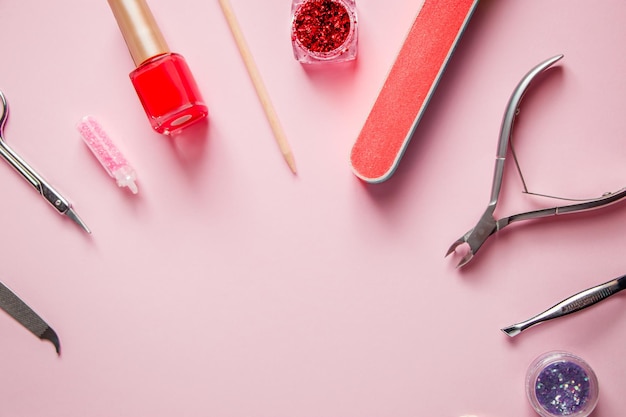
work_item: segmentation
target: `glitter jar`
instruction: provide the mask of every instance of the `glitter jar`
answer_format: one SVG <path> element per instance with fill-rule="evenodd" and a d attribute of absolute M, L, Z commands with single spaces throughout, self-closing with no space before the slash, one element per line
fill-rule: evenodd
<path fill-rule="evenodd" d="M 357 17 L 355 0 L 292 0 L 292 13 L 291 36 L 294 56 L 299 62 L 307 64 L 329 62 L 341 62 L 350 61 L 356 59 L 358 42 L 357 29 Z"/>
<path fill-rule="evenodd" d="M 543 354 L 533 361 L 528 370 L 526 380 L 526 392 L 529 400 L 535 411 L 542 417 L 558 417 L 562 416 L 581 417 L 588 417 L 597 405 L 599 394 L 598 380 L 592 368 L 582 359 L 568 352 L 554 351 Z"/>

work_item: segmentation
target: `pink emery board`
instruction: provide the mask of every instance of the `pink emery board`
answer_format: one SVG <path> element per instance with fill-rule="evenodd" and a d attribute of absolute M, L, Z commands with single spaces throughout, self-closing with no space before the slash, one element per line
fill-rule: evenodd
<path fill-rule="evenodd" d="M 352 149 L 350 158 L 353 171 L 360 179 L 370 183 L 378 183 L 387 180 L 394 172 L 444 71 L 445 67 L 479 0 L 425 0 L 422 7 L 411 28 L 368 117 Z"/>

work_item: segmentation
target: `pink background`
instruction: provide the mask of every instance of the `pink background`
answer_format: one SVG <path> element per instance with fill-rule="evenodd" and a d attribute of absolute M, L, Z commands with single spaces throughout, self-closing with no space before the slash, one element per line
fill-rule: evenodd
<path fill-rule="evenodd" d="M 572 294 L 626 273 L 626 208 L 623 203 L 592 213 L 518 224 L 492 238 L 464 270 L 454 269 L 459 258 L 443 258 L 449 245 L 475 224 L 488 202 L 497 138 L 506 101 L 520 78 L 538 62 L 562 52 L 566 58 L 527 95 L 515 134 L 518 154 L 531 191 L 574 197 L 594 197 L 625 186 L 626 75 L 626 4 L 621 0 L 523 0 L 481 1 L 395 176 L 381 185 L 364 185 L 350 172 L 349 153 L 421 2 L 404 0 L 359 0 L 359 57 L 356 65 L 305 69 L 291 57 L 288 0 L 231 1 L 293 149 L 300 174 L 294 178 L 282 160 L 217 1 L 151 0 L 150 5 L 172 49 L 186 57 L 210 108 L 210 124 L 193 127 L 175 141 L 152 132 L 127 76 L 133 65 L 106 1 L 63 0 L 0 2 L 1 51 L 0 84 L 12 108 L 4 136 L 16 151 L 67 197 L 94 233 L 88 237 L 68 219 L 57 215 L 8 164 L 0 163 L 2 201 L 0 279 L 36 309 L 60 335 L 63 350 L 61 358 L 5 314 L 0 314 L 0 416 L 71 416 L 364 417 L 438 416 L 533 417 L 524 393 L 524 376 L 530 361 L 545 351 L 563 348 L 581 356 L 596 370 L 602 388 L 595 417 L 623 416 L 623 394 L 626 381 L 626 299 L 620 294 L 587 311 L 533 328 L 511 340 L 498 329 L 527 318 Z M 138 171 L 138 196 L 116 186 L 79 138 L 74 126 L 85 114 L 95 115 Z M 553 205 L 554 201 L 521 195 L 521 183 L 509 163 L 497 215 Z"/>

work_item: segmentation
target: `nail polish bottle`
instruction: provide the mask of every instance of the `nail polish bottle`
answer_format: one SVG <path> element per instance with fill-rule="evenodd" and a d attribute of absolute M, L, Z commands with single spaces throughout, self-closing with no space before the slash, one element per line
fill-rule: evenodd
<path fill-rule="evenodd" d="M 358 24 L 355 0 L 292 0 L 292 11 L 291 37 L 294 56 L 300 63 L 311 64 L 329 62 L 344 62 L 353 60 L 357 57 L 358 34 L 357 28 Z"/>
<path fill-rule="evenodd" d="M 152 126 L 157 132 L 167 135 L 175 133 L 196 122 L 206 118 L 208 111 L 191 72 L 183 56 L 171 52 L 145 0 L 108 0 L 109 3 L 136 67 L 129 75 L 134 87 Z"/>

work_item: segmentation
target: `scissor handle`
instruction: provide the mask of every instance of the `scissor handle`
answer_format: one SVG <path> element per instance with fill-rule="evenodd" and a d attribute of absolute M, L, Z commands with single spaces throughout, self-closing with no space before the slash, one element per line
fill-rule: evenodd
<path fill-rule="evenodd" d="M 39 180 L 38 176 L 26 162 L 14 151 L 10 147 L 4 140 L 3 133 L 4 127 L 8 118 L 9 110 L 8 104 L 4 93 L 0 90 L 0 155 L 32 185 L 35 188 L 39 190 Z"/>
<path fill-rule="evenodd" d="M 9 109 L 7 101 L 1 90 L 0 92 L 0 155 L 18 172 L 60 213 L 65 213 L 70 207 L 69 202 L 62 197 L 60 193 L 47 183 L 44 178 L 40 175 L 25 161 L 4 141 L 3 134 L 3 129 L 8 117 Z"/>
<path fill-rule="evenodd" d="M 505 162 L 509 143 L 511 139 L 514 121 L 519 112 L 520 104 L 529 86 L 535 77 L 564 57 L 564 55 L 560 54 L 544 61 L 536 66 L 527 73 L 518 84 L 511 96 L 507 105 L 502 122 L 500 135 L 497 149 L 495 166 L 490 201 L 489 205 L 495 209 L 499 195 L 501 189 Z"/>

